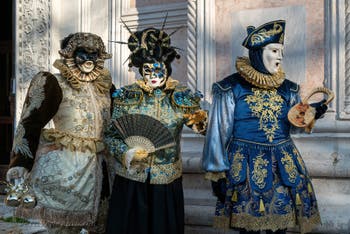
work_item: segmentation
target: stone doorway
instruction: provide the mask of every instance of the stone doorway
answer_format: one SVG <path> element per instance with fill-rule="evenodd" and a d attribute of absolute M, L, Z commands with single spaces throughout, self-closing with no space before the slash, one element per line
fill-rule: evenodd
<path fill-rule="evenodd" d="M 14 110 L 15 96 L 13 92 L 12 82 L 13 72 L 13 10 L 13 0 L 3 0 L 2 5 L 0 9 L 0 14 L 5 18 L 4 21 L 5 23 L 0 34 L 0 180 L 5 180 L 5 172 L 6 172 L 10 157 L 10 153 L 12 145 L 14 125 Z"/>

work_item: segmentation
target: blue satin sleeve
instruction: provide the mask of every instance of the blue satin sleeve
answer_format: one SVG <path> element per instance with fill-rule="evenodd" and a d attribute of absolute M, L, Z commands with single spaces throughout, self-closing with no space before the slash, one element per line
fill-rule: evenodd
<path fill-rule="evenodd" d="M 231 136 L 233 128 L 234 120 L 234 110 L 235 106 L 234 97 L 232 90 L 232 88 L 228 90 L 224 91 L 220 88 L 215 83 L 213 86 L 213 102 L 209 112 L 209 120 L 203 151 L 202 165 L 203 169 L 207 172 L 221 172 L 225 171 L 229 169 L 229 163 L 226 150 L 226 146 Z"/>

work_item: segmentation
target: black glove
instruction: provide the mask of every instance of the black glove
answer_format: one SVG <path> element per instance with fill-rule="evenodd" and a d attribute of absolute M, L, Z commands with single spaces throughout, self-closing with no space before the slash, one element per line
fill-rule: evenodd
<path fill-rule="evenodd" d="M 329 107 L 325 104 L 326 100 L 325 99 L 319 102 L 310 104 L 310 106 L 314 107 L 316 111 L 315 116 L 315 118 L 316 120 L 320 118 L 324 115 L 328 108 Z"/>
<path fill-rule="evenodd" d="M 212 189 L 214 196 L 216 196 L 222 204 L 223 203 L 225 202 L 226 192 L 226 179 L 222 178 L 217 181 L 218 182 L 212 181 Z"/>

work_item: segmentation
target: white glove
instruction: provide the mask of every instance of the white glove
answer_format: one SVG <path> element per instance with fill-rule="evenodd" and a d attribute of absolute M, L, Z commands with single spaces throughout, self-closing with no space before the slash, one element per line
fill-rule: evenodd
<path fill-rule="evenodd" d="M 27 169 L 23 167 L 13 167 L 9 169 L 6 174 L 6 180 L 10 183 L 16 184 L 24 182 L 24 180 L 28 177 L 28 173 L 29 174 Z"/>
<path fill-rule="evenodd" d="M 124 163 L 127 169 L 131 168 L 130 167 L 130 165 L 133 160 L 136 161 L 140 161 L 148 156 L 148 152 L 144 149 L 140 147 L 135 147 L 126 151 L 124 159 Z"/>

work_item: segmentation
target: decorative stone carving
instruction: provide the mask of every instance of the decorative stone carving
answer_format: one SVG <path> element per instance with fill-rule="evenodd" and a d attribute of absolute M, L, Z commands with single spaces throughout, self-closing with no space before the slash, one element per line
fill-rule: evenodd
<path fill-rule="evenodd" d="M 345 3 L 345 106 L 344 111 L 346 114 L 350 114 L 350 1 L 346 0 Z"/>
<path fill-rule="evenodd" d="M 188 61 L 187 68 L 187 73 L 188 79 L 187 83 L 189 87 L 194 91 L 197 87 L 197 34 L 197 1 L 195 0 L 192 0 L 188 1 L 188 9 L 187 18 L 188 16 L 187 25 L 188 28 L 187 33 L 187 57 Z"/>
<path fill-rule="evenodd" d="M 25 97 L 27 89 L 32 78 L 36 73 L 42 70 L 49 71 L 51 65 L 50 58 L 51 32 L 50 34 L 51 16 L 50 17 L 51 0 L 16 0 L 16 22 L 17 20 L 16 29 L 16 69 L 15 73 L 16 77 L 16 122 L 18 121 Z"/>

